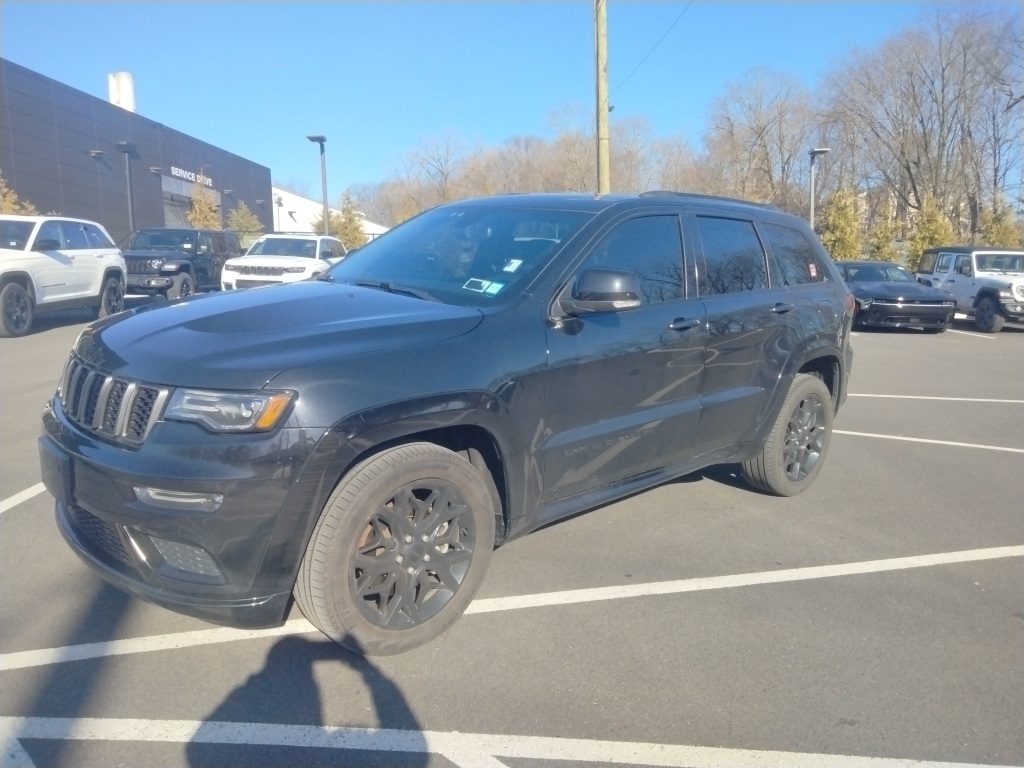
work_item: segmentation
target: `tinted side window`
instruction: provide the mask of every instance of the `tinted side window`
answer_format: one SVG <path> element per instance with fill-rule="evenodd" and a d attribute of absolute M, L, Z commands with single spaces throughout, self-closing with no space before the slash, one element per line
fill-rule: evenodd
<path fill-rule="evenodd" d="M 936 254 L 933 252 L 924 252 L 919 262 L 917 271 L 923 273 L 932 273 L 935 266 L 936 258 Z"/>
<path fill-rule="evenodd" d="M 751 221 L 702 216 L 698 216 L 696 220 L 704 254 L 708 293 L 712 295 L 768 288 L 765 253 Z"/>
<path fill-rule="evenodd" d="M 936 269 L 939 273 L 944 273 L 949 271 L 951 263 L 955 255 L 951 253 L 943 253 L 939 255 L 938 261 L 938 265 Z M 926 271 L 931 271 L 931 269 Z"/>
<path fill-rule="evenodd" d="M 968 275 L 972 274 L 971 254 L 963 254 L 957 257 L 955 271 L 959 274 Z"/>
<path fill-rule="evenodd" d="M 678 216 L 649 216 L 629 220 L 617 226 L 603 237 L 584 263 L 583 268 L 597 268 L 627 271 L 637 274 L 640 279 L 642 304 L 647 304 L 676 299 L 683 297 L 683 257 Z"/>
<path fill-rule="evenodd" d="M 765 232 L 779 268 L 783 285 L 791 286 L 825 281 L 827 273 L 819 261 L 812 246 L 801 231 L 790 227 L 776 224 L 763 224 Z"/>
<path fill-rule="evenodd" d="M 89 249 L 91 246 L 82 224 L 77 222 L 70 222 L 64 221 L 61 225 L 69 249 Z"/>
<path fill-rule="evenodd" d="M 90 247 L 95 248 L 111 248 L 115 247 L 114 243 L 96 226 L 92 224 L 84 224 L 85 230 L 90 242 Z"/>

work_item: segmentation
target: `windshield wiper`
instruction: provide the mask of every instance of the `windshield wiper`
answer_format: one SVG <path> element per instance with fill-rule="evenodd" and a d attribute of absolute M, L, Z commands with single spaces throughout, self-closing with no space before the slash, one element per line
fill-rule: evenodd
<path fill-rule="evenodd" d="M 428 301 L 437 301 L 437 299 L 426 292 L 416 289 L 397 285 L 388 281 L 355 280 L 354 284 L 361 287 L 367 287 L 388 292 L 393 294 L 404 295 Z"/>

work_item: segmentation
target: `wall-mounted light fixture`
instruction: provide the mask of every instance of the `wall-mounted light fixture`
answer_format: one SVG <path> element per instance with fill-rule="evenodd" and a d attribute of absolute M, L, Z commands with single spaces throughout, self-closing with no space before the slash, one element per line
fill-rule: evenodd
<path fill-rule="evenodd" d="M 160 167 L 154 166 L 150 166 L 148 170 L 152 173 L 155 174 L 161 174 L 163 169 Z"/>
<path fill-rule="evenodd" d="M 106 154 L 105 151 L 97 149 L 93 149 L 88 152 L 91 157 L 95 158 L 100 157 Z"/>
<path fill-rule="evenodd" d="M 259 205 L 263 205 L 265 204 L 265 200 L 260 199 L 256 199 L 255 202 L 255 204 Z"/>
<path fill-rule="evenodd" d="M 223 195 L 229 196 L 233 196 L 234 190 L 232 189 L 226 189 L 224 190 L 223 191 Z"/>

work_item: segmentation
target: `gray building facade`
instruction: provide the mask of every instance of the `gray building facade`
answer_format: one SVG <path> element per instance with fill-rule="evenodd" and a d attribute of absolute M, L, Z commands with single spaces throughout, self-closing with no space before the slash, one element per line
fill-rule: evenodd
<path fill-rule="evenodd" d="M 0 58 L 0 174 L 22 201 L 32 203 L 40 213 L 53 213 L 98 221 L 122 244 L 131 230 L 147 227 L 183 226 L 192 199 L 199 191 L 219 205 L 222 221 L 242 202 L 260 219 L 266 232 L 274 228 L 270 169 Z"/>

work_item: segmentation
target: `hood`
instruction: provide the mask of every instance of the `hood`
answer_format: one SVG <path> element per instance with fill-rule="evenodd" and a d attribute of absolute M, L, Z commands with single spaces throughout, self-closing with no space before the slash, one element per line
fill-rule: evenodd
<path fill-rule="evenodd" d="M 947 292 L 934 287 L 915 282 L 870 281 L 872 282 L 855 282 L 848 284 L 850 289 L 856 297 L 884 300 L 928 301 L 951 301 L 955 298 Z"/>
<path fill-rule="evenodd" d="M 483 318 L 478 309 L 457 307 L 367 288 L 317 281 L 305 281 L 254 289 L 201 295 L 175 302 L 150 304 L 88 326 L 76 343 L 76 351 L 90 363 L 118 375 L 154 384 L 229 389 L 257 389 L 281 372 L 321 360 L 434 343 L 470 332 Z"/>

